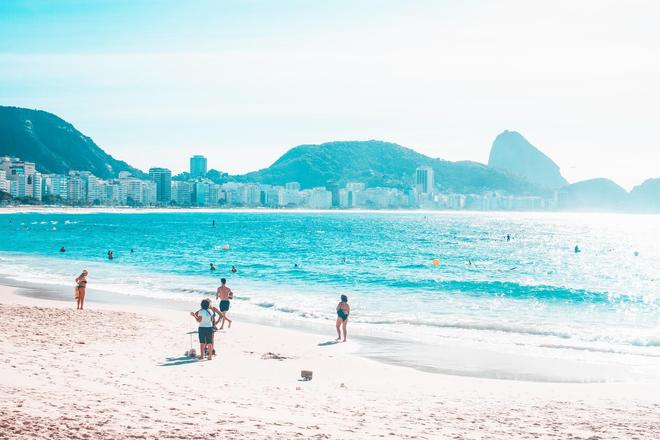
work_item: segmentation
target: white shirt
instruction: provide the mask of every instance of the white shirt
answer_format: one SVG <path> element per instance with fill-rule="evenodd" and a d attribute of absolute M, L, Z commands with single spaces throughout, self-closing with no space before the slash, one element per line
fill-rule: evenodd
<path fill-rule="evenodd" d="M 203 310 L 205 309 L 200 309 L 196 312 L 202 319 L 199 323 L 199 327 L 211 327 L 213 326 L 212 319 L 213 313 L 211 309 Z"/>

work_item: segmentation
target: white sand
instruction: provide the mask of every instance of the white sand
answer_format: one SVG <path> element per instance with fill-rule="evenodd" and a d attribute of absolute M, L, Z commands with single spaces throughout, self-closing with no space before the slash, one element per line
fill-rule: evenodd
<path fill-rule="evenodd" d="M 638 439 L 660 438 L 660 384 L 550 384 L 468 378 L 425 373 L 366 360 L 353 354 L 355 343 L 318 346 L 334 337 L 334 328 L 328 329 L 328 338 L 282 329 L 235 322 L 230 330 L 216 334 L 218 355 L 213 361 L 191 361 L 182 357 L 190 342 L 186 332 L 196 328 L 193 319 L 184 313 L 135 307 L 99 305 L 89 302 L 85 311 L 76 311 L 74 303 L 40 300 L 14 295 L 11 288 L 0 288 L 0 438 L 102 439 L 111 438 L 247 438 L 251 439 L 332 438 L 476 438 L 605 438 Z M 301 368 L 315 371 L 311 382 L 299 382 Z M 274 360 L 266 353 L 275 353 L 287 359 Z"/>

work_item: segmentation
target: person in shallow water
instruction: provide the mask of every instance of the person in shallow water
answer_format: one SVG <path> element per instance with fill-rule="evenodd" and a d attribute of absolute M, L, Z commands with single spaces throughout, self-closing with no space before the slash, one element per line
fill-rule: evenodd
<path fill-rule="evenodd" d="M 341 300 L 337 306 L 337 313 L 336 328 L 338 336 L 337 341 L 341 341 L 341 332 L 340 328 L 344 327 L 343 328 L 343 342 L 346 342 L 347 334 L 347 322 L 350 312 L 350 307 L 348 303 L 348 299 L 346 295 L 341 295 Z"/>
<path fill-rule="evenodd" d="M 81 274 L 75 279 L 76 285 L 77 310 L 83 310 L 84 301 L 86 290 L 87 280 L 86 278 L 88 274 L 88 270 L 83 270 Z"/>
<path fill-rule="evenodd" d="M 231 289 L 226 286 L 226 279 L 221 277 L 221 285 L 217 289 L 216 295 L 216 299 L 220 299 L 219 308 L 220 314 L 222 318 L 220 328 L 222 330 L 224 326 L 225 321 L 228 322 L 228 328 L 232 327 L 231 326 L 232 322 L 226 315 L 230 307 L 230 300 L 233 299 L 233 293 Z"/>
<path fill-rule="evenodd" d="M 207 298 L 201 301 L 200 309 L 195 312 L 190 312 L 190 315 L 193 316 L 199 325 L 198 330 L 198 335 L 200 346 L 200 351 L 199 358 L 200 360 L 204 358 L 204 354 L 207 353 L 207 359 L 212 361 L 213 351 L 213 328 L 215 324 L 211 308 L 210 302 Z"/>
<path fill-rule="evenodd" d="M 232 273 L 236 273 L 238 271 L 236 267 L 233 264 L 231 267 L 231 271 Z"/>
<path fill-rule="evenodd" d="M 215 271 L 216 269 L 216 268 L 213 263 L 210 263 L 210 269 L 211 271 Z"/>
<path fill-rule="evenodd" d="M 59 251 L 59 252 L 63 253 L 67 251 L 66 250 L 64 246 L 62 246 Z"/>

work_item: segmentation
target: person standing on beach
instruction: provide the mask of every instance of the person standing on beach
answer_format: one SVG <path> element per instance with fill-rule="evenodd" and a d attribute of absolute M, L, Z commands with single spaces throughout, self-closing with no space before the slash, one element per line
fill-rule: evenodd
<path fill-rule="evenodd" d="M 220 313 L 222 317 L 220 328 L 222 330 L 224 326 L 225 321 L 229 322 L 228 323 L 228 328 L 232 327 L 231 326 L 232 320 L 227 318 L 226 314 L 230 307 L 230 300 L 233 299 L 233 293 L 231 289 L 226 286 L 226 279 L 221 277 L 221 285 L 217 289 L 216 295 L 216 299 L 220 299 L 219 308 Z"/>
<path fill-rule="evenodd" d="M 214 320 L 212 315 L 210 302 L 207 298 L 201 301 L 201 307 L 197 312 L 189 312 L 199 324 L 198 331 L 198 335 L 200 346 L 200 353 L 198 358 L 202 360 L 206 352 L 207 356 L 207 360 L 212 360 L 213 352 L 213 334 Z"/>
<path fill-rule="evenodd" d="M 350 307 L 348 303 L 348 299 L 346 295 L 341 295 L 341 300 L 337 306 L 336 310 L 337 312 L 336 328 L 338 336 L 337 341 L 341 341 L 341 334 L 340 327 L 343 327 L 343 332 L 344 336 L 343 338 L 343 342 L 346 342 L 347 334 L 347 322 L 350 312 Z"/>
<path fill-rule="evenodd" d="M 83 270 L 81 274 L 75 280 L 76 284 L 76 288 L 77 310 L 83 310 L 84 301 L 86 290 L 87 280 L 86 278 L 88 274 L 88 270 Z"/>

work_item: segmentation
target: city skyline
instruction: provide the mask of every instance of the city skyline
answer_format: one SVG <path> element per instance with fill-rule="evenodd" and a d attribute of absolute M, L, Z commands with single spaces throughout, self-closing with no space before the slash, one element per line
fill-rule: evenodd
<path fill-rule="evenodd" d="M 207 162 L 205 156 L 195 155 L 190 158 L 190 172 L 188 178 L 173 180 L 171 170 L 159 167 L 149 168 L 148 178 L 140 178 L 121 170 L 116 178 L 102 179 L 88 171 L 70 170 L 65 174 L 43 173 L 37 171 L 38 164 L 7 156 L 0 157 L 0 191 L 6 193 L 17 203 L 31 202 L 44 205 L 156 207 L 184 208 L 188 207 L 297 209 L 302 208 L 325 210 L 334 209 L 408 209 L 489 210 L 544 211 L 560 209 L 560 193 L 556 191 L 552 197 L 506 195 L 503 191 L 489 191 L 482 194 L 439 191 L 434 181 L 433 169 L 427 166 L 418 166 L 412 174 L 411 186 L 406 189 L 387 187 L 369 187 L 362 181 L 349 181 L 342 187 L 336 184 L 304 188 L 295 180 L 282 185 L 274 185 L 257 182 L 244 182 L 228 181 L 221 184 L 208 179 L 202 170 Z M 4 196 L 1 204 L 8 203 Z"/>
<path fill-rule="evenodd" d="M 571 182 L 598 177 L 608 177 L 629 190 L 647 178 L 658 177 L 657 124 L 653 117 L 660 92 L 655 80 L 660 72 L 660 61 L 652 55 L 660 49 L 659 6 L 649 1 L 630 5 L 592 1 L 543 3 L 515 1 L 450 3 L 446 2 L 342 1 L 325 4 L 291 1 L 277 2 L 160 2 L 157 10 L 149 1 L 88 3 L 7 1 L 0 5 L 0 62 L 13 68 L 0 71 L 0 103 L 55 112 L 95 140 L 105 151 L 144 170 L 156 164 L 179 172 L 190 154 L 202 154 L 210 159 L 209 167 L 236 175 L 266 167 L 293 146 L 327 141 L 380 139 L 404 145 L 432 157 L 486 163 L 493 138 L 505 129 L 519 131 L 561 166 L 562 174 Z"/>

